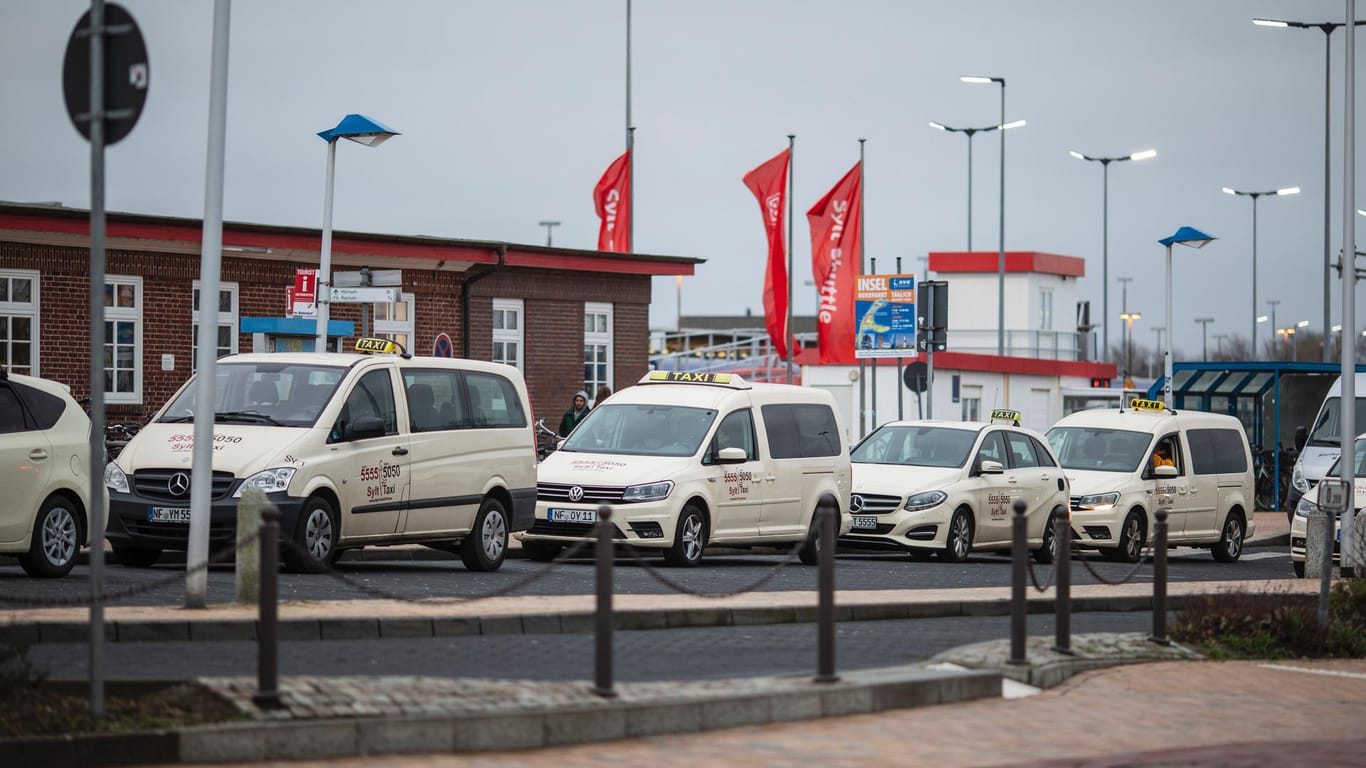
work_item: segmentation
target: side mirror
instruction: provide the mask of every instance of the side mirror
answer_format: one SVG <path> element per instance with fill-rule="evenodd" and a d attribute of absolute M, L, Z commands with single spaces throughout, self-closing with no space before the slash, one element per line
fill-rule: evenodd
<path fill-rule="evenodd" d="M 721 464 L 727 464 L 742 463 L 747 460 L 747 454 L 745 449 L 737 447 L 727 447 L 719 450 L 716 456 L 716 463 Z"/>
<path fill-rule="evenodd" d="M 383 419 L 375 416 L 361 416 L 345 427 L 344 437 L 347 441 L 351 441 L 375 438 L 384 436 L 386 432 L 386 425 Z"/>
<path fill-rule="evenodd" d="M 1003 466 L 999 461 L 991 460 L 981 460 L 978 474 L 985 475 L 989 475 L 1003 474 L 1004 470 Z"/>
<path fill-rule="evenodd" d="M 1153 467 L 1152 473 L 1154 477 L 1167 478 L 1177 477 L 1179 474 L 1177 469 L 1175 466 L 1167 465 Z"/>
<path fill-rule="evenodd" d="M 1294 440 L 1293 440 L 1296 451 L 1302 451 L 1307 441 L 1307 428 L 1302 425 L 1296 427 L 1294 431 Z"/>

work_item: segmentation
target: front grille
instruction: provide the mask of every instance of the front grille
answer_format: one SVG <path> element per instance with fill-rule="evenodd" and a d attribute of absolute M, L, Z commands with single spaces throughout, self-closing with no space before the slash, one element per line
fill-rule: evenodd
<path fill-rule="evenodd" d="M 543 520 L 535 520 L 528 533 L 557 536 L 583 538 L 592 538 L 596 536 L 596 525 L 591 523 L 552 522 Z M 626 538 L 620 529 L 613 525 L 613 538 Z"/>
<path fill-rule="evenodd" d="M 180 494 L 172 493 L 169 486 L 172 477 L 178 473 L 183 473 L 188 478 L 190 474 L 189 469 L 142 469 L 133 473 L 132 491 L 141 498 L 158 501 L 173 502 L 182 502 L 188 506 L 190 495 L 188 484 L 184 492 Z M 235 480 L 233 473 L 222 471 L 214 471 L 211 489 L 211 497 L 216 500 L 226 497 L 233 487 Z"/>
<path fill-rule="evenodd" d="M 862 507 L 855 510 L 851 507 L 854 514 L 862 514 L 875 515 L 895 512 L 901 505 L 902 497 L 898 496 L 861 493 L 856 493 L 852 495 L 862 499 Z M 852 507 L 858 507 L 855 503 Z"/>
<path fill-rule="evenodd" d="M 619 486 L 597 486 L 560 483 L 552 483 L 542 482 L 537 485 L 537 500 L 582 503 L 606 503 L 621 502 L 624 488 Z M 570 489 L 576 487 L 582 489 L 582 499 L 570 500 Z"/>

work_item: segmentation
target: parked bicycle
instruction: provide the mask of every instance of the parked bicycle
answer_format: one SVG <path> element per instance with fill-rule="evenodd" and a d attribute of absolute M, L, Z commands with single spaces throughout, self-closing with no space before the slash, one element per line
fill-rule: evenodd
<path fill-rule="evenodd" d="M 535 423 L 536 430 L 537 452 L 538 461 L 542 460 L 557 448 L 561 437 L 557 432 L 546 425 L 544 418 L 538 418 Z"/>
<path fill-rule="evenodd" d="M 1293 471 L 1297 453 L 1292 449 L 1279 448 L 1279 472 L 1276 465 L 1276 452 L 1269 449 L 1263 450 L 1261 446 L 1253 445 L 1255 493 L 1255 502 L 1257 510 L 1276 510 L 1287 504 Z"/>

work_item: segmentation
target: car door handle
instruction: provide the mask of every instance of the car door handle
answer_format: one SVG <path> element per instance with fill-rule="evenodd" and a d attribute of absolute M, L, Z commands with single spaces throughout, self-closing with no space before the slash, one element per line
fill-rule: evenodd
<path fill-rule="evenodd" d="M 766 475 L 766 481 L 770 483 L 776 482 L 776 476 L 772 474 Z"/>
<path fill-rule="evenodd" d="M 41 461 L 47 459 L 49 455 L 46 449 L 37 448 L 31 451 L 29 455 L 30 460 Z"/>
<path fill-rule="evenodd" d="M 408 454 L 408 449 L 401 446 L 393 448 L 392 455 L 397 456 L 404 456 Z"/>

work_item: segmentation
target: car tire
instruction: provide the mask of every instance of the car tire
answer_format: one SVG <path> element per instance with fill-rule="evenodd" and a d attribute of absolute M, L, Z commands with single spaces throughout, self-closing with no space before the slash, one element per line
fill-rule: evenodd
<path fill-rule="evenodd" d="M 545 563 L 553 561 L 563 551 L 563 546 L 559 544 L 537 541 L 522 541 L 522 550 L 526 557 L 532 561 Z"/>
<path fill-rule="evenodd" d="M 33 577 L 54 578 L 63 576 L 71 571 L 81 546 L 82 536 L 82 526 L 76 507 L 64 496 L 52 495 L 39 508 L 35 521 L 29 551 L 19 557 L 24 572 Z"/>
<path fill-rule="evenodd" d="M 1136 563 L 1141 559 L 1143 546 L 1146 540 L 1146 519 L 1139 510 L 1133 510 L 1126 517 L 1121 527 L 1119 539 L 1119 546 L 1103 550 L 1110 558 L 1121 562 Z"/>
<path fill-rule="evenodd" d="M 128 567 L 141 568 L 152 567 L 159 559 L 163 550 L 156 548 L 139 548 L 114 546 L 113 551 L 114 559 L 121 565 Z"/>
<path fill-rule="evenodd" d="M 665 551 L 664 557 L 666 564 L 677 567 L 695 567 L 700 563 L 705 546 L 707 530 L 705 519 L 701 511 L 694 504 L 689 504 L 681 511 L 676 527 L 673 544 Z"/>
<path fill-rule="evenodd" d="M 822 545 L 820 536 L 818 512 L 813 515 L 807 536 L 798 551 L 798 557 L 801 563 L 808 566 L 814 566 L 819 564 L 822 551 Z"/>
<path fill-rule="evenodd" d="M 1237 561 L 1242 554 L 1246 529 L 1241 516 L 1235 512 L 1230 512 L 1227 517 L 1221 530 L 1220 538 L 1211 549 L 1213 557 L 1218 563 L 1232 563 Z"/>
<path fill-rule="evenodd" d="M 293 539 L 287 550 L 285 565 L 286 571 L 298 573 L 320 573 L 337 559 L 340 553 L 337 547 L 339 528 L 337 513 L 326 499 L 320 496 L 313 496 L 303 506 Z"/>
<path fill-rule="evenodd" d="M 505 509 L 498 499 L 490 497 L 484 500 L 474 521 L 473 529 L 460 544 L 460 556 L 466 568 L 471 571 L 488 572 L 499 570 L 505 559 L 508 546 L 508 521 Z"/>
<path fill-rule="evenodd" d="M 951 519 L 946 536 L 945 546 L 939 553 L 939 557 L 947 562 L 960 563 L 967 559 L 972 550 L 974 528 L 971 515 L 966 508 L 957 509 Z"/>
<path fill-rule="evenodd" d="M 1046 521 L 1043 533 L 1041 547 L 1032 551 L 1032 556 L 1037 563 L 1046 565 L 1054 562 L 1057 554 L 1056 523 L 1060 518 L 1056 509 Z"/>
<path fill-rule="evenodd" d="M 1305 578 L 1305 562 L 1292 562 L 1292 566 L 1293 572 L 1296 578 Z"/>

